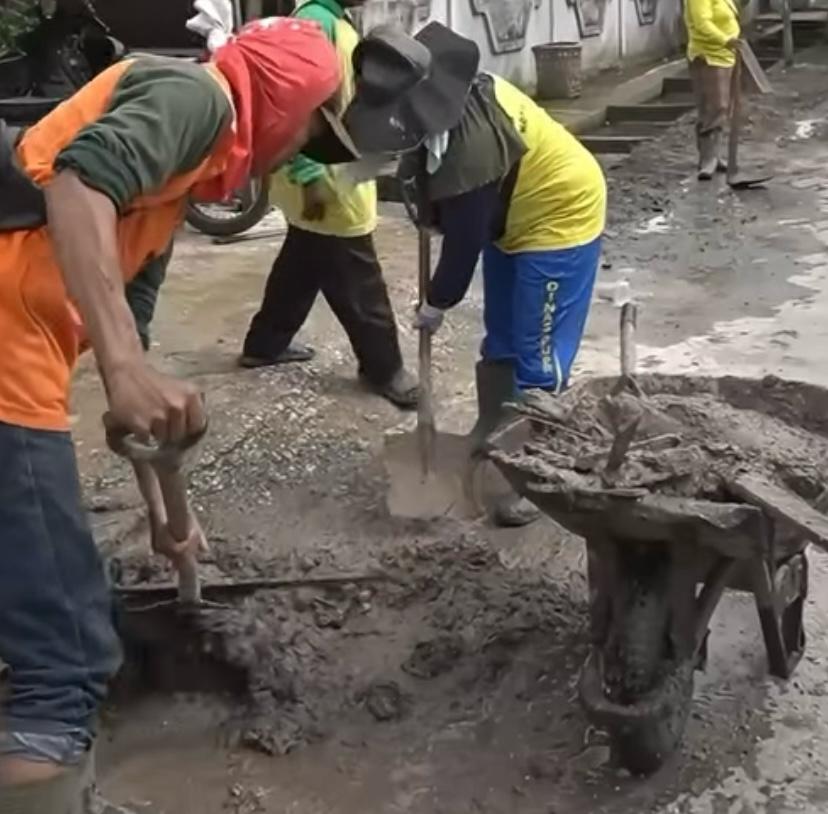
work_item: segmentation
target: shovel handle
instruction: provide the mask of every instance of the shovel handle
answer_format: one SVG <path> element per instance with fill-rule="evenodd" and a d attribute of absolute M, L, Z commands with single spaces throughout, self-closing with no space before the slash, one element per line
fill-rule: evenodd
<path fill-rule="evenodd" d="M 621 375 L 626 378 L 634 377 L 636 371 L 637 361 L 635 334 L 637 325 L 637 308 L 635 304 L 628 302 L 622 306 L 620 314 L 620 347 Z"/>
<path fill-rule="evenodd" d="M 167 515 L 167 523 L 170 534 L 176 542 L 184 542 L 189 538 L 192 528 L 192 520 L 188 502 L 186 481 L 179 465 L 171 462 L 166 462 L 155 467 Z M 201 598 L 200 582 L 195 554 L 189 554 L 174 560 L 174 565 L 178 573 L 179 599 L 182 603 L 198 603 Z"/>
<path fill-rule="evenodd" d="M 433 388 L 431 363 L 432 353 L 432 333 L 426 328 L 421 328 L 419 338 L 419 383 L 420 389 L 418 405 L 418 419 L 417 423 L 422 471 L 425 477 L 431 470 L 432 466 L 435 423 L 433 409 Z M 426 302 L 431 270 L 431 243 L 430 234 L 427 228 L 420 227 L 418 233 L 419 287 L 420 303 Z"/>
<path fill-rule="evenodd" d="M 738 148 L 741 126 L 741 88 L 742 58 L 738 47 L 735 52 L 735 62 L 731 76 L 730 93 L 730 124 L 728 144 L 728 182 L 734 180 L 738 174 Z"/>
<path fill-rule="evenodd" d="M 166 465 L 154 467 L 156 472 L 167 516 L 167 523 L 170 534 L 177 542 L 182 542 L 189 537 L 191 522 L 186 485 L 181 469 L 175 466 Z"/>
<path fill-rule="evenodd" d="M 200 580 L 197 561 L 194 556 L 188 556 L 176 562 L 176 569 L 178 577 L 178 599 L 180 604 L 187 605 L 197 605 L 202 601 Z"/>

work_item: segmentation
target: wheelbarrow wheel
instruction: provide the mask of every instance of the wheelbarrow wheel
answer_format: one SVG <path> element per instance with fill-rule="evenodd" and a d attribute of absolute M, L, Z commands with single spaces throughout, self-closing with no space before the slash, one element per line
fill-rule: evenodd
<path fill-rule="evenodd" d="M 629 573 L 627 597 L 622 614 L 616 620 L 605 651 L 605 681 L 611 698 L 621 703 L 631 703 L 652 689 L 657 681 L 664 661 L 669 658 L 667 580 L 665 576 L 666 565 L 660 562 L 644 561 L 638 558 L 626 565 Z"/>
<path fill-rule="evenodd" d="M 605 695 L 617 712 L 604 721 L 610 734 L 615 759 L 633 774 L 646 775 L 655 772 L 680 744 L 692 700 L 694 669 L 676 665 L 669 636 L 670 604 L 668 593 L 669 560 L 646 555 L 632 556 L 623 566 L 626 573 L 626 596 L 604 649 L 602 685 Z"/>
<path fill-rule="evenodd" d="M 613 755 L 616 761 L 634 775 L 647 776 L 657 771 L 672 754 L 680 747 L 692 703 L 694 684 L 694 666 L 683 665 L 665 679 L 658 692 L 659 699 L 658 708 L 652 715 L 644 715 L 636 721 L 610 727 L 610 736 Z"/>

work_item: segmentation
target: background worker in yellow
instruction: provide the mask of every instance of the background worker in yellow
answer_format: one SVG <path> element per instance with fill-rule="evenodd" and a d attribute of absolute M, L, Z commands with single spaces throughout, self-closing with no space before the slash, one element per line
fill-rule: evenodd
<path fill-rule="evenodd" d="M 687 54 L 696 100 L 698 116 L 696 127 L 699 162 L 699 180 L 710 180 L 717 171 L 724 172 L 727 164 L 721 158 L 723 129 L 728 117 L 731 76 L 736 57 L 735 52 L 740 32 L 738 0 L 685 0 L 685 21 L 688 33 L 688 47 Z"/>
<path fill-rule="evenodd" d="M 468 291 L 481 252 L 483 257 L 485 335 L 477 368 L 478 420 L 472 436 L 479 448 L 504 417 L 504 404 L 535 388 L 557 394 L 566 385 L 583 334 L 600 257 L 606 207 L 606 187 L 600 166 L 584 147 L 522 92 L 498 76 L 478 72 L 479 52 L 475 43 L 434 22 L 412 38 L 392 28 L 375 29 L 360 43 L 355 54 L 356 94 L 344 118 L 360 155 L 403 153 L 399 173 L 416 184 L 416 201 L 428 201 L 417 217 L 443 234 L 441 254 L 426 299 L 418 309 L 415 327 L 435 332 L 441 325 L 444 311 L 460 302 Z M 523 525 L 538 515 L 530 503 L 513 499 L 499 507 L 494 519 L 504 525 Z"/>
<path fill-rule="evenodd" d="M 348 336 L 358 361 L 360 378 L 370 388 L 401 408 L 413 408 L 417 404 L 418 382 L 404 369 L 395 319 L 373 241 L 377 220 L 377 185 L 372 181 L 354 186 L 337 168 L 326 167 L 301 155 L 273 178 L 271 199 L 282 210 L 288 224 L 287 234 L 267 281 L 262 306 L 250 324 L 239 364 L 247 368 L 310 360 L 315 351 L 293 341 L 321 291 Z M 293 16 L 318 22 L 335 45 L 343 67 L 342 102 L 346 105 L 353 93 L 351 57 L 360 38 L 345 9 L 362 5 L 365 0 L 308 0 L 295 9 Z"/>

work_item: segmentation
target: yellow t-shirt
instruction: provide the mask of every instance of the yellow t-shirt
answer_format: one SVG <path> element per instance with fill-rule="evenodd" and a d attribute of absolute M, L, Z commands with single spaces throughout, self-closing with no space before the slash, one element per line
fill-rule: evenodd
<path fill-rule="evenodd" d="M 326 208 L 324 219 L 317 221 L 307 221 L 302 217 L 303 196 L 301 187 L 290 179 L 287 167 L 273 176 L 271 183 L 271 202 L 281 209 L 288 223 L 306 231 L 330 236 L 347 237 L 363 236 L 374 232 L 377 224 L 377 197 L 376 184 L 372 181 L 355 186 L 341 180 L 339 167 L 328 167 L 323 180 L 328 186 L 331 194 L 331 201 Z M 336 21 L 334 37 L 342 69 L 342 103 L 346 106 L 354 94 L 353 71 L 351 60 L 352 54 L 358 43 L 358 34 L 348 21 L 340 19 Z"/>
<path fill-rule="evenodd" d="M 735 64 L 735 53 L 725 46 L 730 41 L 740 36 L 738 0 L 685 0 L 684 18 L 688 33 L 688 46 L 687 55 L 690 62 L 700 57 L 711 66 L 730 67 Z"/>
<path fill-rule="evenodd" d="M 601 167 L 593 156 L 578 140 L 526 95 L 505 80 L 495 76 L 495 97 L 526 146 L 511 199 L 504 233 L 496 245 L 506 253 L 568 248 L 586 244 L 600 236 L 604 229 L 606 213 L 606 185 Z"/>

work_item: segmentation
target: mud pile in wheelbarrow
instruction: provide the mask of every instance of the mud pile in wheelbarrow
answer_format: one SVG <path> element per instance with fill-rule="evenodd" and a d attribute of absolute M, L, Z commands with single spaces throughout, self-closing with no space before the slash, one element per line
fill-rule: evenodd
<path fill-rule="evenodd" d="M 588 549 L 592 648 L 581 675 L 580 696 L 589 716 L 611 734 L 617 758 L 635 773 L 652 773 L 680 744 L 692 699 L 694 671 L 705 666 L 709 621 L 726 587 L 754 593 L 772 674 L 788 678 L 804 651 L 802 611 L 807 590 L 806 547 L 809 541 L 828 548 L 828 491 L 828 391 L 814 386 L 771 378 L 759 380 L 654 375 L 591 380 L 554 399 L 539 398 L 517 409 L 523 417 L 495 437 L 492 458 L 516 490 L 565 527 L 586 539 Z"/>
<path fill-rule="evenodd" d="M 585 490 L 628 489 L 681 497 L 726 499 L 729 483 L 744 473 L 759 476 L 812 501 L 819 495 L 828 477 L 828 439 L 803 427 L 797 399 L 780 394 L 778 380 L 769 380 L 764 384 L 733 379 L 716 381 L 678 377 L 653 377 L 638 380 L 641 394 L 625 390 L 613 395 L 609 390 L 616 382 L 598 382 L 574 390 L 527 413 L 533 420 L 532 440 L 509 456 L 509 463 L 537 481 L 557 485 L 560 489 Z M 629 442 L 614 443 L 629 427 Z M 775 393 L 772 402 L 762 398 Z"/>

